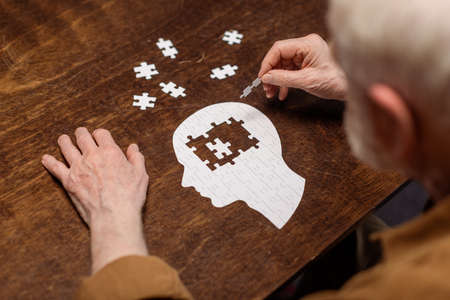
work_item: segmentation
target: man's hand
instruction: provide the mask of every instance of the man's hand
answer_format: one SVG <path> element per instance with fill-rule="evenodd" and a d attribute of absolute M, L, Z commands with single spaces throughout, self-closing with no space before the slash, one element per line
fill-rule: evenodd
<path fill-rule="evenodd" d="M 81 216 L 91 229 L 92 269 L 94 273 L 111 261 L 125 255 L 148 255 L 144 238 L 141 211 L 146 199 L 148 184 L 148 176 L 146 172 L 144 158 L 135 144 L 130 145 L 127 150 L 126 156 L 114 141 L 109 131 L 102 129 L 95 130 L 91 136 L 86 128 L 78 128 L 75 132 L 78 148 L 74 146 L 69 136 L 63 135 L 59 137 L 58 143 L 64 157 L 68 163 L 69 167 L 50 155 L 44 155 L 42 159 L 43 164 L 51 174 L 60 180 Z"/>
<path fill-rule="evenodd" d="M 278 98 L 283 101 L 287 96 L 290 87 L 304 90 L 321 98 L 345 100 L 347 89 L 347 81 L 343 72 L 334 61 L 328 44 L 317 34 L 312 34 L 305 37 L 294 39 L 290 39 L 276 42 L 268 52 L 263 60 L 258 76 L 262 80 L 265 92 L 268 99 L 274 97 L 279 89 Z"/>

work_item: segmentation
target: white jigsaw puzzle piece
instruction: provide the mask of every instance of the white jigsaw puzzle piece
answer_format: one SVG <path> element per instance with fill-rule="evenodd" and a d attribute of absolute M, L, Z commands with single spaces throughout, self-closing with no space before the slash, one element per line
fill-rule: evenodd
<path fill-rule="evenodd" d="M 261 79 L 260 78 L 256 78 L 252 83 L 252 87 L 254 88 L 258 87 L 261 83 Z"/>
<path fill-rule="evenodd" d="M 234 65 L 232 66 L 229 64 L 228 64 L 221 67 L 218 67 L 211 70 L 212 74 L 211 73 L 210 78 L 214 79 L 215 78 L 221 80 L 226 78 L 227 77 L 233 76 L 237 73 L 234 71 L 238 70 L 238 66 Z"/>
<path fill-rule="evenodd" d="M 243 36 L 243 34 L 241 34 L 237 31 L 235 30 L 231 30 L 233 31 L 227 31 L 225 32 L 223 37 L 222 40 L 227 42 L 230 45 L 236 44 L 240 44 L 242 40 Z"/>
<path fill-rule="evenodd" d="M 140 66 L 136 67 L 134 67 L 134 72 L 136 72 L 136 78 L 140 78 L 144 77 L 148 80 L 152 78 L 153 75 L 156 75 L 160 73 L 156 70 L 156 68 L 155 64 L 150 64 L 149 66 L 146 62 L 142 62 Z"/>
<path fill-rule="evenodd" d="M 242 95 L 241 94 L 240 98 L 246 97 L 252 92 L 252 88 L 253 87 L 249 86 L 245 88 Z"/>
<path fill-rule="evenodd" d="M 148 108 L 153 108 L 157 99 L 156 97 L 149 97 L 149 95 L 148 93 L 144 93 L 140 96 L 138 95 L 134 95 L 134 100 L 135 100 L 132 105 L 140 107 L 141 110 L 145 110 Z"/>
<path fill-rule="evenodd" d="M 174 46 L 171 40 L 164 40 L 163 38 L 159 38 L 157 43 L 156 43 L 159 49 L 161 49 L 164 56 L 167 57 L 171 57 L 169 58 L 174 59 L 176 58 L 176 54 L 178 54 L 178 51 Z"/>
<path fill-rule="evenodd" d="M 261 80 L 260 78 L 256 78 L 252 83 L 251 85 L 246 87 L 243 91 L 242 95 L 240 97 L 241 99 L 248 96 L 253 90 L 261 84 Z"/>
<path fill-rule="evenodd" d="M 186 97 L 185 90 L 184 88 L 180 86 L 178 88 L 175 83 L 171 82 L 167 83 L 161 82 L 160 85 L 162 87 L 162 91 L 167 94 L 175 98 L 178 98 L 179 96 Z"/>

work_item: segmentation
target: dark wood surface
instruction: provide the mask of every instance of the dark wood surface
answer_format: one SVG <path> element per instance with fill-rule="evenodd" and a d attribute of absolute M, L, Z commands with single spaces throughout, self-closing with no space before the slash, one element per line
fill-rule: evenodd
<path fill-rule="evenodd" d="M 89 234 L 61 187 L 41 166 L 39 157 L 46 152 L 60 156 L 56 143 L 57 136 L 64 133 L 73 134 L 75 127 L 84 126 L 91 130 L 99 127 L 108 128 L 123 148 L 136 141 L 145 155 L 151 182 L 144 214 L 145 232 L 151 254 L 160 256 L 178 270 L 185 284 L 197 299 L 259 299 L 266 296 L 323 251 L 394 190 L 404 180 L 396 174 L 375 172 L 351 157 L 341 126 L 341 104 L 321 101 L 302 93 L 294 93 L 285 104 L 265 101 L 261 88 L 244 101 L 263 111 L 272 121 L 281 136 L 284 158 L 289 166 L 307 180 L 303 199 L 295 214 L 282 230 L 278 230 L 267 220 L 240 201 L 224 208 L 215 208 L 192 189 L 181 188 L 182 166 L 177 162 L 173 151 L 171 137 L 178 124 L 195 111 L 207 105 L 225 101 L 239 101 L 240 92 L 256 77 L 261 59 L 274 41 L 315 32 L 326 35 L 324 21 L 327 1 L 221 1 L 113 0 L 77 1 L 33 0 L 25 1 L 1 0 L 0 5 L 0 176 L 0 215 L 1 225 L 0 248 L 0 299 L 68 299 L 76 290 L 79 278 L 89 274 Z M 161 74 L 154 80 L 136 79 L 132 68 L 143 61 L 156 64 Z M 222 81 L 209 79 L 210 69 L 227 63 L 238 64 L 238 75 Z M 143 111 L 131 106 L 132 96 L 146 91 L 159 98 L 154 109 Z M 187 98 L 175 99 L 161 93 L 158 83 L 172 81 L 186 88 Z M 159 37 L 171 39 L 180 52 L 175 60 L 164 57 L 155 44 Z M 237 29 L 245 35 L 242 45 L 229 46 L 220 39 L 228 29 Z"/>

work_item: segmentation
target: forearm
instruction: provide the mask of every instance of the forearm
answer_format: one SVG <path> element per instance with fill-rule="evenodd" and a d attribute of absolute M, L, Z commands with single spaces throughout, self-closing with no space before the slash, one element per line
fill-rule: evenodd
<path fill-rule="evenodd" d="M 91 226 L 91 245 L 92 267 L 92 275 L 109 263 L 121 257 L 132 255 L 138 255 L 147 256 L 148 252 L 143 232 L 143 227 L 141 214 L 126 217 L 122 214 L 119 218 L 110 216 L 93 219 Z"/>

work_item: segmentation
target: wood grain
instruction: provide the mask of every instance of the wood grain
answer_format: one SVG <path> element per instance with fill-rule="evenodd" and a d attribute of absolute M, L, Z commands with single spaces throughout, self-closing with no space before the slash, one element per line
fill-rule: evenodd
<path fill-rule="evenodd" d="M 292 93 L 285 104 L 267 101 L 260 89 L 244 100 L 265 113 L 278 129 L 283 147 L 283 156 L 288 165 L 307 180 L 303 200 L 289 223 L 281 230 L 240 201 L 224 208 L 215 208 L 192 189 L 180 187 L 183 169 L 176 160 L 171 143 L 172 133 L 185 118 L 204 106 L 225 101 L 239 101 L 240 92 L 256 77 L 261 59 L 274 41 L 304 35 L 313 31 L 326 36 L 324 19 L 326 8 L 326 0 L 308 1 L 232 1 L 96 0 L 88 1 L 36 0 L 22 1 L 0 0 L 0 220 L 2 229 L 0 239 L 0 299 L 69 299 L 76 289 L 80 278 L 89 274 L 89 234 L 61 187 L 41 166 L 40 158 L 45 152 L 60 156 L 55 141 L 62 133 L 73 134 L 75 127 L 84 126 L 91 130 L 102 127 L 110 130 L 122 148 L 136 141 L 145 155 L 151 182 L 144 214 L 145 230 L 150 252 L 163 258 L 180 271 L 181 277 L 197 299 L 262 299 L 335 241 L 393 191 L 404 180 L 396 174 L 375 172 L 351 157 L 341 126 L 342 104 L 316 99 L 303 93 Z M 143 61 L 156 64 L 160 73 L 155 80 L 136 79 L 132 68 Z M 228 63 L 240 66 L 237 75 L 222 81 L 209 79 L 210 69 Z M 133 95 L 148 92 L 159 98 L 154 109 L 143 111 L 131 106 Z M 160 92 L 159 82 L 172 81 L 186 88 L 187 98 L 174 99 Z M 176 61 L 163 56 L 155 44 L 159 37 L 171 39 L 179 51 Z M 244 34 L 243 44 L 230 46 L 221 41 L 223 31 L 235 28 Z"/>

